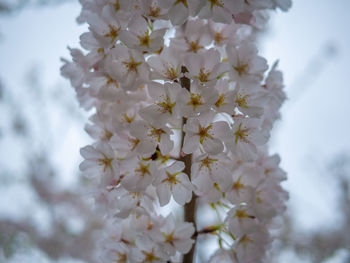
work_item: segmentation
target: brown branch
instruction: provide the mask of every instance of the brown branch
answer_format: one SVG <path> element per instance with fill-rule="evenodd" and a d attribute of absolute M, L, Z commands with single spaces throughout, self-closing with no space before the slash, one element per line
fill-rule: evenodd
<path fill-rule="evenodd" d="M 185 205 L 184 210 L 184 220 L 187 222 L 192 222 L 196 228 L 195 212 L 196 210 L 196 197 L 194 194 L 190 202 Z M 191 172 L 192 158 L 192 154 L 188 154 L 188 155 L 183 154 L 182 149 L 184 141 L 185 132 L 182 129 L 181 145 L 180 154 L 180 158 L 179 160 L 184 162 L 185 166 L 184 173 L 188 174 L 190 181 L 191 179 Z M 184 255 L 183 259 L 183 263 L 192 263 L 194 258 L 194 254 L 196 243 L 196 239 L 195 237 L 195 242 L 191 249 L 188 253 Z M 181 86 L 189 91 L 190 89 L 190 79 L 189 79 L 185 77 L 180 78 Z M 184 73 L 188 71 L 187 70 L 184 66 L 181 70 L 183 74 Z M 187 119 L 183 118 L 182 128 L 186 123 Z"/>
<path fill-rule="evenodd" d="M 184 220 L 187 222 L 192 222 L 196 228 L 195 212 L 196 208 L 196 197 L 194 194 L 190 202 L 185 205 L 184 210 Z M 184 173 L 188 174 L 190 181 L 191 179 L 191 174 L 192 156 L 191 154 L 185 155 L 181 154 L 183 153 L 181 151 L 180 161 L 183 161 L 185 165 Z M 195 238 L 195 242 L 191 249 L 188 253 L 184 255 L 183 262 L 184 263 L 191 263 L 193 262 L 195 246 L 196 246 L 196 240 Z M 182 132 L 182 140 L 183 142 L 184 132 Z M 185 125 L 185 121 L 184 119 L 184 123 Z"/>

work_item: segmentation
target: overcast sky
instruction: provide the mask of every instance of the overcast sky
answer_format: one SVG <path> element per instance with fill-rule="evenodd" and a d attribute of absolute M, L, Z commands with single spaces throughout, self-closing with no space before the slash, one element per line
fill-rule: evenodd
<path fill-rule="evenodd" d="M 348 81 L 350 74 L 350 15 L 350 0 L 294 0 L 294 6 L 288 13 L 276 12 L 272 17 L 269 31 L 263 36 L 261 54 L 266 56 L 271 65 L 277 58 L 285 75 L 286 89 L 289 99 L 283 108 L 282 119 L 277 125 L 271 143 L 272 151 L 281 154 L 282 166 L 288 173 L 289 180 L 285 184 L 291 194 L 290 209 L 295 213 L 300 227 L 311 228 L 328 225 L 336 213 L 334 185 L 331 177 L 320 172 L 320 168 L 336 154 L 340 152 L 350 152 L 350 116 L 350 92 Z M 79 36 L 86 28 L 76 24 L 75 19 L 81 9 L 77 3 L 67 3 L 54 8 L 50 7 L 23 11 L 13 16 L 0 18 L 0 78 L 6 87 L 14 90 L 14 94 L 20 97 L 25 96 L 20 88 L 24 83 L 25 72 L 34 65 L 40 66 L 40 76 L 45 87 L 51 87 L 59 83 L 66 83 L 62 87 L 69 89 L 69 84 L 59 76 L 60 57 L 68 57 L 67 45 L 77 48 Z M 86 137 L 79 137 L 80 127 L 75 127 L 64 139 L 64 143 L 57 148 L 53 158 L 58 164 L 67 165 L 64 169 L 65 173 L 77 171 L 78 149 L 86 143 Z M 5 156 L 16 161 L 16 152 L 6 149 L 11 146 L 5 142 L 0 142 L 0 165 L 4 165 Z M 73 156 L 68 163 L 65 156 Z M 74 92 L 66 92 L 72 96 Z"/>

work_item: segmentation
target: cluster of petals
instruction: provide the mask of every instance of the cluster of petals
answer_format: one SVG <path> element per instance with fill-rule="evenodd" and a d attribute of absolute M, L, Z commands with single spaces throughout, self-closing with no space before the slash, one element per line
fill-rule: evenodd
<path fill-rule="evenodd" d="M 197 197 L 197 205 L 209 205 L 220 215 L 210 233 L 216 235 L 219 247 L 209 258 L 209 262 L 230 262 L 249 263 L 264 262 L 266 253 L 272 240 L 269 230 L 275 218 L 282 214 L 285 208 L 284 203 L 288 196 L 279 184 L 287 178 L 279 166 L 279 155 L 269 155 L 267 144 L 273 124 L 280 117 L 278 112 L 285 98 L 282 73 L 277 70 L 277 62 L 270 69 L 266 60 L 258 54 L 255 32 L 263 26 L 260 18 L 270 9 L 287 10 L 291 4 L 290 0 L 99 0 L 80 0 L 83 8 L 77 21 L 89 24 L 89 30 L 79 38 L 84 50 L 71 49 L 72 61 L 63 60 L 62 74 L 69 79 L 76 92 L 79 103 L 85 109 L 93 112 L 86 130 L 93 140 L 92 144 L 81 149 L 81 154 L 84 159 L 80 166 L 81 171 L 91 182 L 96 209 L 107 222 L 101 235 L 99 261 L 104 262 L 180 262 L 182 256 L 190 251 L 198 235 L 205 233 L 191 222 L 187 222 L 172 213 L 159 212 L 162 207 L 174 207 L 174 203 L 183 206 Z M 191 155 L 191 164 L 185 161 L 186 155 Z"/>

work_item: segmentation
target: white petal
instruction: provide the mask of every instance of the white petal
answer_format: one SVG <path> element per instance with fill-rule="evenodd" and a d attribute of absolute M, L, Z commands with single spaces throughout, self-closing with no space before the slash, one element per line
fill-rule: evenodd
<path fill-rule="evenodd" d="M 163 155 L 166 155 L 173 149 L 174 143 L 170 138 L 168 134 L 162 134 L 159 146 L 160 150 Z"/>
<path fill-rule="evenodd" d="M 199 136 L 195 135 L 189 136 L 191 135 L 186 134 L 184 140 L 184 145 L 183 143 L 182 151 L 187 154 L 188 154 L 192 153 L 198 149 L 199 143 Z"/>
<path fill-rule="evenodd" d="M 222 152 L 224 148 L 222 143 L 221 140 L 220 140 L 216 138 L 211 139 L 209 138 L 205 138 L 203 142 L 203 146 L 205 151 L 210 154 L 212 154 L 214 155 Z"/>
<path fill-rule="evenodd" d="M 161 206 L 164 206 L 169 203 L 171 194 L 170 189 L 170 185 L 167 183 L 162 183 L 157 186 L 156 190 L 159 200 Z"/>
<path fill-rule="evenodd" d="M 168 167 L 166 169 L 169 173 L 173 174 L 184 170 L 185 169 L 185 165 L 184 162 L 180 161 L 176 161 Z"/>
<path fill-rule="evenodd" d="M 172 188 L 173 196 L 174 200 L 180 205 L 182 206 L 189 202 L 191 199 L 192 195 L 192 191 L 191 191 L 184 187 L 181 183 L 178 183 L 173 185 L 173 190 Z"/>
<path fill-rule="evenodd" d="M 172 7 L 169 11 L 169 16 L 171 21 L 173 25 L 182 25 L 185 21 L 187 18 L 189 14 L 189 10 L 180 2 Z"/>
<path fill-rule="evenodd" d="M 103 156 L 100 152 L 96 151 L 96 150 L 93 146 L 89 145 L 86 146 L 80 149 L 80 154 L 86 159 L 96 159 L 103 158 Z"/>

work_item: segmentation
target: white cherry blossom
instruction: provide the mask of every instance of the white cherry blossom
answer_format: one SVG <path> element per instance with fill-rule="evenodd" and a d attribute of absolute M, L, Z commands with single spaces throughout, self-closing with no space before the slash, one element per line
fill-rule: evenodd
<path fill-rule="evenodd" d="M 164 251 L 162 251 L 160 247 L 150 239 L 145 237 L 140 237 L 136 239 L 136 248 L 134 248 L 131 254 L 132 259 L 131 262 L 140 263 L 162 263 L 166 262 L 169 258 Z"/>
<path fill-rule="evenodd" d="M 195 229 L 192 223 L 182 222 L 175 222 L 174 216 L 170 213 L 165 219 L 165 223 L 160 229 L 160 234 L 155 236 L 156 240 L 161 243 L 165 250 L 168 254 L 173 256 L 178 251 L 183 254 L 186 254 L 191 248 L 194 242 L 191 238 L 195 231 Z"/>
<path fill-rule="evenodd" d="M 190 54 L 185 57 L 185 66 L 189 72 L 185 75 L 189 77 L 189 78 L 196 79 L 203 85 L 207 85 L 209 86 L 214 85 L 219 78 L 228 70 L 228 65 L 220 61 L 220 55 L 219 51 L 218 51 L 213 48 L 210 49 L 200 54 Z"/>
<path fill-rule="evenodd" d="M 228 228 L 231 234 L 232 234 L 237 238 L 243 237 L 243 236 L 247 234 L 254 233 L 259 227 L 259 222 L 252 207 L 248 206 L 250 205 L 245 205 L 241 204 L 236 206 L 229 211 L 226 218 L 228 224 Z"/>
<path fill-rule="evenodd" d="M 140 116 L 147 121 L 156 125 L 163 125 L 166 123 L 170 123 L 175 122 L 181 117 L 180 113 L 182 105 L 182 101 L 178 99 L 181 94 L 185 92 L 183 88 L 177 83 L 165 83 L 164 85 L 154 82 L 148 85 L 148 89 L 154 103 L 144 108 L 139 111 Z"/>
<path fill-rule="evenodd" d="M 243 82 L 248 79 L 260 81 L 263 77 L 263 73 L 267 70 L 267 64 L 265 59 L 257 55 L 257 49 L 255 45 L 249 42 L 240 45 L 239 48 L 229 44 L 226 48 L 228 62 L 231 68 L 228 72 L 233 81 L 239 82 Z"/>
<path fill-rule="evenodd" d="M 176 32 L 175 37 L 171 39 L 170 43 L 170 47 L 178 52 L 185 53 L 196 53 L 204 51 L 206 47 L 211 43 L 211 39 L 206 22 L 202 20 L 189 20 L 186 24 L 184 29 L 179 28 Z"/>
<path fill-rule="evenodd" d="M 264 256 L 266 249 L 270 244 L 271 240 L 265 228 L 259 227 L 255 232 L 245 234 L 238 239 L 235 243 L 234 248 L 236 252 L 239 262 L 255 263 L 256 262 L 263 262 Z"/>
<path fill-rule="evenodd" d="M 244 0 L 231 1 L 229 0 L 206 0 L 208 1 L 203 0 L 201 4 L 202 7 L 198 15 L 199 15 L 200 18 L 211 18 L 216 22 L 227 23 L 231 23 L 232 21 L 232 15 L 241 12 L 243 7 Z"/>
<path fill-rule="evenodd" d="M 131 48 L 141 51 L 153 52 L 161 49 L 163 45 L 163 39 L 166 29 L 153 30 L 149 27 L 147 22 L 144 18 L 138 17 L 130 22 L 128 26 L 128 30 L 122 30 L 120 33 L 120 40 L 126 45 Z"/>
<path fill-rule="evenodd" d="M 111 76 L 120 83 L 121 87 L 126 90 L 135 90 L 143 85 L 144 81 L 148 81 L 149 77 L 149 70 L 148 66 L 144 60 L 144 58 L 141 53 L 135 50 L 129 49 L 125 47 L 120 45 L 116 45 L 111 51 L 112 57 L 107 63 L 110 77 Z"/>
<path fill-rule="evenodd" d="M 200 156 L 193 162 L 191 172 L 191 179 L 192 183 L 196 186 L 196 194 L 202 197 L 209 203 L 214 203 L 219 201 L 229 189 L 229 188 L 232 183 L 231 171 L 232 165 L 229 163 L 232 161 L 223 154 L 213 155 L 204 154 Z"/>
<path fill-rule="evenodd" d="M 127 218 L 131 213 L 142 214 L 147 214 L 153 210 L 153 205 L 154 199 L 149 193 L 140 191 L 129 191 L 124 188 L 120 188 L 116 190 L 118 198 L 115 201 L 115 205 L 117 209 L 117 213 L 114 209 L 113 214 L 120 218 Z"/>
<path fill-rule="evenodd" d="M 191 85 L 190 91 L 183 89 L 183 92 L 179 93 L 179 97 L 178 99 L 182 102 L 181 113 L 184 117 L 189 117 L 196 116 L 200 113 L 204 113 L 209 111 L 211 106 L 217 101 L 218 97 L 217 93 L 215 89 L 206 87 L 202 87 L 199 83 L 195 81 Z"/>
<path fill-rule="evenodd" d="M 221 138 L 225 138 L 228 136 L 229 128 L 226 122 L 222 121 L 214 121 L 215 113 L 213 112 L 207 112 L 209 113 L 200 116 L 196 118 L 194 117 L 188 119 L 186 124 L 184 125 L 183 130 L 185 131 L 184 144 L 182 151 L 187 154 L 193 153 L 198 149 L 200 145 L 202 146 L 204 151 L 210 154 L 217 154 L 223 151 L 223 144 Z"/>
<path fill-rule="evenodd" d="M 163 19 L 167 19 L 168 17 L 167 13 L 168 15 L 167 9 L 165 9 L 160 6 L 161 2 L 164 2 L 161 0 L 142 0 L 141 3 L 142 7 L 141 9 L 143 13 L 143 15 L 151 20 Z"/>
<path fill-rule="evenodd" d="M 231 130 L 231 135 L 230 139 L 226 140 L 226 144 L 228 148 L 236 156 L 244 161 L 252 161 L 258 159 L 258 151 L 257 147 L 266 143 L 268 139 L 268 134 L 260 129 L 261 120 L 254 118 L 245 118 L 240 116 L 234 117 L 234 122 L 233 126 Z"/>
<path fill-rule="evenodd" d="M 169 9 L 168 13 L 169 17 L 170 20 L 173 25 L 182 25 L 187 19 L 189 15 L 195 14 L 199 5 L 200 0 L 161 0 L 160 2 L 160 6 L 164 8 L 168 8 Z"/>
<path fill-rule="evenodd" d="M 229 188 L 226 192 L 226 198 L 232 203 L 237 205 L 243 202 L 251 202 L 255 197 L 255 190 L 259 183 L 262 179 L 254 174 L 255 171 L 249 166 L 243 164 L 239 166 L 241 167 L 236 168 L 232 176 L 233 181 Z"/>
<path fill-rule="evenodd" d="M 191 200 L 192 196 L 193 187 L 186 174 L 182 172 L 185 167 L 184 162 L 177 161 L 170 165 L 160 170 L 158 176 L 154 182 L 159 200 L 161 206 L 168 204 L 172 195 L 174 199 L 179 205 L 183 205 Z"/>
<path fill-rule="evenodd" d="M 223 112 L 232 115 L 235 113 L 236 104 L 235 97 L 235 92 L 231 83 L 226 79 L 221 79 L 219 80 L 218 80 L 215 86 L 215 90 L 217 90 L 218 94 L 217 98 L 215 102 L 212 106 L 215 111 L 218 112 Z"/>
<path fill-rule="evenodd" d="M 156 55 L 151 57 L 146 61 L 149 65 L 154 71 L 152 75 L 151 76 L 152 79 L 160 79 L 168 81 L 172 81 L 176 80 L 181 77 L 182 77 L 181 69 L 182 63 L 180 59 L 178 54 L 171 49 L 167 47 L 165 47 L 160 54 L 161 55 Z"/>
<path fill-rule="evenodd" d="M 233 20 L 231 23 L 227 24 L 220 23 L 216 23 L 210 20 L 208 26 L 209 26 L 209 30 L 211 37 L 215 44 L 216 45 L 220 47 L 229 44 L 238 45 L 243 41 L 247 39 L 251 34 L 251 32 L 252 28 L 246 25 L 238 24 L 236 24 Z"/>
<path fill-rule="evenodd" d="M 202 243 L 197 241 L 215 233 L 219 245 L 207 262 L 254 263 L 263 262 L 272 240 L 270 233 L 274 220 L 284 212 L 288 193 L 280 186 L 286 174 L 279 166 L 280 158 L 276 155 L 268 155 L 267 141 L 275 120 L 279 118 L 279 110 L 285 98 L 282 73 L 277 70 L 277 62 L 268 70 L 267 61 L 259 55 L 256 45 L 257 33 L 267 24 L 267 11 L 277 9 L 287 10 L 292 3 L 288 0 L 81 0 L 82 11 L 77 21 L 88 23 L 88 32 L 81 34 L 80 43 L 84 50 L 70 49 L 72 61 L 63 60 L 62 74 L 70 80 L 81 106 L 92 113 L 91 124 L 86 125 L 86 130 L 93 140 L 92 144 L 80 149 L 84 160 L 79 166 L 92 187 L 90 195 L 95 201 L 95 210 L 107 223 L 97 235 L 98 257 L 101 262 L 179 262 L 184 258 L 189 263 L 192 248 Z M 171 198 L 184 209 L 186 222 L 175 214 L 166 214 L 171 208 Z M 216 213 L 216 219 L 201 214 L 207 207 Z"/>
<path fill-rule="evenodd" d="M 104 143 L 99 143 L 94 146 L 88 145 L 81 149 L 80 153 L 85 159 L 80 165 L 80 169 L 84 174 L 84 176 L 89 177 L 96 177 L 104 175 L 108 176 L 112 175 L 119 176 L 119 167 L 118 162 L 112 149 L 108 144 Z"/>
<path fill-rule="evenodd" d="M 263 106 L 265 105 L 269 98 L 267 93 L 260 87 L 259 83 L 252 81 L 246 81 L 244 84 L 238 83 L 235 89 L 235 101 L 237 109 L 242 113 L 247 115 L 251 117 L 260 117 L 264 112 Z"/>
<path fill-rule="evenodd" d="M 139 159 L 135 157 L 135 158 L 123 162 L 128 162 L 125 164 L 126 169 L 120 172 L 124 175 L 121 181 L 122 186 L 126 189 L 130 191 L 142 191 L 146 189 L 153 181 L 155 177 L 157 168 L 156 169 L 156 164 L 152 161 L 144 161 Z"/>
<path fill-rule="evenodd" d="M 110 13 L 107 5 L 102 12 L 102 16 L 99 16 L 94 13 L 88 12 L 84 15 L 89 25 L 90 29 L 93 34 L 87 35 L 85 34 L 82 39 L 85 49 L 86 47 L 89 51 L 94 45 L 95 40 L 101 45 L 100 48 L 105 48 L 109 47 L 116 42 L 119 36 L 119 32 L 124 25 Z M 89 42 L 93 45 L 91 46 L 88 44 Z"/>
<path fill-rule="evenodd" d="M 139 143 L 143 146 L 140 146 L 139 151 L 144 153 L 148 152 L 151 154 L 153 154 L 158 146 L 162 154 L 167 154 L 173 149 L 174 143 L 170 138 L 170 136 L 173 132 L 166 126 L 164 124 L 160 126 L 153 125 L 147 122 L 143 121 L 137 121 L 132 124 L 131 133 L 134 137 L 138 139 Z"/>
<path fill-rule="evenodd" d="M 232 250 L 219 249 L 210 257 L 209 262 L 210 263 L 237 263 L 236 257 L 234 251 Z"/>

